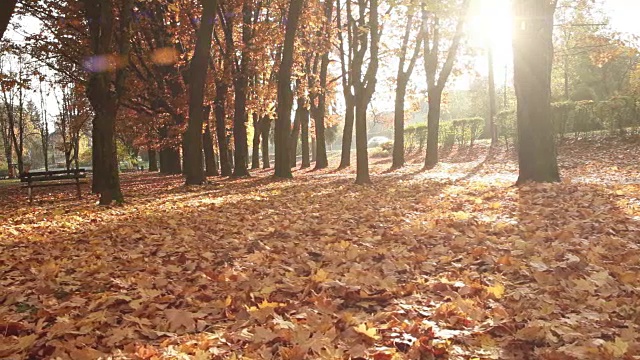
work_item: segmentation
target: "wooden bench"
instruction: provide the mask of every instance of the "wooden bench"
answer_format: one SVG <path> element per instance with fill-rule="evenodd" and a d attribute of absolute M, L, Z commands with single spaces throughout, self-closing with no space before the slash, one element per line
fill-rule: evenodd
<path fill-rule="evenodd" d="M 86 169 L 71 169 L 69 170 L 39 171 L 35 172 L 26 172 L 20 175 L 20 179 L 23 183 L 23 188 L 28 188 L 29 202 L 31 203 L 33 198 L 32 193 L 32 189 L 36 187 L 62 186 L 67 185 L 76 185 L 78 198 L 81 199 L 81 192 L 80 185 L 87 182 L 84 180 L 80 180 L 86 178 Z"/>

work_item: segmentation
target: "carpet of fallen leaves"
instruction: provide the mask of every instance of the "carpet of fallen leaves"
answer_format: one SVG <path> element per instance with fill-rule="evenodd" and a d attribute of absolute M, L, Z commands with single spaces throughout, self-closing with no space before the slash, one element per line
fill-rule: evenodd
<path fill-rule="evenodd" d="M 128 174 L 123 177 L 126 205 L 98 208 L 92 195 L 75 201 L 72 188 L 37 189 L 33 206 L 16 184 L 0 188 L 0 359 L 11 359 L 401 359 L 640 359 L 640 172 L 638 144 L 619 140 L 566 143 L 560 150 L 563 183 L 513 187 L 518 170 L 512 154 L 504 149 L 489 153 L 482 144 L 471 150 L 449 153 L 435 169 L 421 172 L 420 160 L 398 172 L 386 172 L 390 159 L 372 159 L 373 186 L 361 187 L 353 184 L 353 171 L 296 171 L 294 181 L 273 181 L 266 170 L 255 171 L 249 179 L 216 179 L 203 187 L 185 187 L 181 178 L 146 174 Z"/>

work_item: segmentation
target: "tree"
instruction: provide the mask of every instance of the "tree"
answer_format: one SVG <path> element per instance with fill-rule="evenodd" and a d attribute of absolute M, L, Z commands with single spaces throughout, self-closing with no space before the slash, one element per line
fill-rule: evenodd
<path fill-rule="evenodd" d="M 3 97 L 5 112 L 7 119 L 7 128 L 9 133 L 9 137 L 16 155 L 18 169 L 19 175 L 25 171 L 24 164 L 24 146 L 27 129 L 26 92 L 30 87 L 30 81 L 27 77 L 28 69 L 26 65 L 26 57 L 22 52 L 18 51 L 15 58 L 17 65 L 17 71 L 10 70 L 4 74 L 4 59 L 0 59 L 0 74 L 3 78 L 0 85 Z"/>
<path fill-rule="evenodd" d="M 425 4 L 422 5 L 422 19 L 425 30 L 423 34 L 424 69 L 426 77 L 429 108 L 427 118 L 427 147 L 425 159 L 425 168 L 432 168 L 438 163 L 438 156 L 439 126 L 443 91 L 453 69 L 464 31 L 464 26 L 470 6 L 470 0 L 463 0 L 461 4 L 454 2 L 448 10 L 459 14 L 455 28 L 449 41 L 449 45 L 443 64 L 439 63 L 442 55 L 441 48 L 445 42 L 444 35 L 447 30 L 445 26 L 447 19 L 437 12 L 429 12 Z"/>
<path fill-rule="evenodd" d="M 319 39 L 323 39 L 322 46 L 320 65 L 319 82 L 319 86 L 317 91 L 313 91 L 310 101 L 311 109 L 311 115 L 314 120 L 315 132 L 315 170 L 322 169 L 328 167 L 328 162 L 326 150 L 325 127 L 326 104 L 327 98 L 327 79 L 328 75 L 330 35 L 330 28 L 333 10 L 333 0 L 324 0 L 324 18 L 321 33 L 317 35 Z M 314 73 L 317 73 L 317 59 L 314 63 Z M 312 83 L 311 89 L 315 87 L 315 83 Z"/>
<path fill-rule="evenodd" d="M 340 59 L 343 93 L 345 105 L 345 118 L 343 130 L 341 154 L 341 160 L 338 169 L 342 169 L 350 166 L 353 131 L 355 116 L 355 99 L 352 90 L 353 74 L 347 70 L 352 60 L 352 50 L 353 38 L 352 27 L 347 24 L 346 28 L 347 32 L 347 41 L 345 42 L 342 26 L 343 22 L 342 18 L 340 1 L 338 0 L 337 7 L 337 25 L 338 31 Z M 351 15 L 347 14 L 347 18 Z"/>
<path fill-rule="evenodd" d="M 124 87 L 127 74 L 127 64 L 118 66 L 112 64 L 116 67 L 115 78 L 110 70 L 97 68 L 91 69 L 86 89 L 87 96 L 94 110 L 93 129 L 93 191 L 100 194 L 100 205 L 110 205 L 114 200 L 119 203 L 124 201 L 120 186 L 117 153 L 115 138 L 115 122 L 121 99 L 126 91 Z M 97 65 L 99 61 L 115 61 L 108 57 L 112 54 L 115 40 L 114 28 L 116 24 L 113 11 L 116 7 L 112 0 L 83 0 L 85 7 L 84 11 L 89 32 L 90 42 L 93 58 Z M 133 0 L 123 0 L 122 5 L 119 9 L 119 34 L 117 48 L 120 57 L 127 59 L 130 47 L 129 33 Z"/>
<path fill-rule="evenodd" d="M 15 10 L 16 5 L 18 0 L 4 0 L 2 5 L 0 8 L 0 39 L 2 39 L 5 32 L 7 28 L 11 18 Z"/>
<path fill-rule="evenodd" d="M 407 86 L 420 52 L 421 43 L 423 39 L 422 34 L 418 34 L 418 38 L 408 65 L 406 65 L 410 39 L 412 30 L 413 20 L 416 13 L 416 6 L 412 4 L 407 8 L 406 19 L 406 24 L 399 56 L 399 63 L 396 78 L 396 85 L 394 115 L 394 137 L 393 152 L 392 169 L 396 169 L 404 166 L 404 127 L 405 99 Z"/>
<path fill-rule="evenodd" d="M 289 156 L 289 141 L 291 108 L 293 103 L 293 94 L 291 88 L 291 78 L 293 63 L 294 47 L 295 37 L 302 8 L 303 0 L 291 0 L 287 16 L 284 45 L 283 44 L 282 58 L 277 78 L 278 83 L 277 92 L 277 114 L 275 134 L 275 171 L 274 176 L 280 178 L 292 178 Z"/>
<path fill-rule="evenodd" d="M 215 14 L 217 6 L 217 0 L 203 0 L 202 14 L 199 28 L 198 28 L 194 55 L 191 61 L 189 71 L 189 120 L 187 130 L 185 134 L 185 144 L 184 165 L 187 185 L 198 185 L 203 184 L 206 180 L 203 165 L 203 144 L 204 98 L 211 46 L 212 36 Z"/>
<path fill-rule="evenodd" d="M 552 182 L 560 180 L 556 156 L 555 144 L 551 119 L 551 75 L 553 60 L 553 45 L 552 36 L 556 3 L 548 0 L 516 0 L 513 4 L 513 41 L 514 63 L 514 83 L 517 100 L 517 129 L 519 145 L 518 150 L 519 176 L 516 184 L 521 184 L 529 181 L 542 182 Z"/>
<path fill-rule="evenodd" d="M 491 141 L 491 146 L 496 146 L 498 143 L 498 137 L 497 126 L 495 122 L 495 117 L 497 113 L 496 93 L 495 86 L 494 64 L 493 57 L 493 49 L 491 44 L 489 43 L 487 47 L 488 71 L 488 96 L 489 108 L 487 120 L 485 126 L 485 134 L 490 135 Z"/>
<path fill-rule="evenodd" d="M 38 131 L 40 135 L 45 171 L 49 171 L 49 164 L 48 159 L 49 151 L 49 138 L 50 138 L 46 107 L 43 84 L 44 77 L 41 73 L 40 78 L 39 86 L 40 98 L 40 113 L 37 119 L 38 120 L 34 122 L 34 126 Z"/>
<path fill-rule="evenodd" d="M 368 166 L 367 137 L 367 109 L 376 87 L 379 58 L 379 42 L 381 30 L 379 26 L 378 11 L 378 0 L 358 0 L 356 9 L 357 19 L 352 11 L 350 1 L 346 2 L 347 22 L 352 43 L 350 45 L 349 67 L 352 73 L 352 82 L 355 111 L 356 149 L 357 166 L 356 173 L 356 184 L 367 184 L 371 183 Z M 368 52 L 369 60 L 367 64 L 365 60 Z"/>

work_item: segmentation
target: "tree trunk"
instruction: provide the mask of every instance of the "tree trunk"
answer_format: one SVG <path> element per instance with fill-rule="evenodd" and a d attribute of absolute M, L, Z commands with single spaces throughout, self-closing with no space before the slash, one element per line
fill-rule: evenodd
<path fill-rule="evenodd" d="M 314 112 L 311 114 L 315 121 L 316 137 L 316 160 L 314 169 L 316 170 L 328 167 L 328 162 L 326 149 L 325 126 L 324 120 L 326 112 L 326 105 L 327 79 L 329 60 L 329 51 L 325 51 L 322 56 L 320 68 L 319 84 L 320 86 L 320 94 L 318 98 L 318 105 Z M 331 23 L 333 9 L 333 0 L 326 0 L 324 5 L 325 17 L 325 22 L 324 26 L 327 33 Z"/>
<path fill-rule="evenodd" d="M 439 162 L 438 155 L 439 124 L 441 109 L 442 89 L 437 87 L 428 90 L 428 102 L 429 106 L 427 124 L 427 147 L 425 161 L 425 168 L 429 169 L 434 167 Z"/>
<path fill-rule="evenodd" d="M 350 166 L 351 154 L 352 141 L 353 137 L 353 132 L 355 117 L 355 106 L 347 101 L 346 108 L 344 128 L 343 129 L 342 144 L 341 161 L 338 169 L 342 169 Z"/>
<path fill-rule="evenodd" d="M 149 164 L 148 171 L 151 172 L 157 172 L 158 170 L 157 155 L 156 150 L 149 148 L 148 147 L 148 152 Z"/>
<path fill-rule="evenodd" d="M 357 101 L 355 112 L 356 142 L 356 158 L 357 156 L 356 184 L 362 185 L 371 183 L 368 166 L 367 132 L 366 115 L 368 104 L 368 102 L 362 99 Z"/>
<path fill-rule="evenodd" d="M 278 71 L 277 100 L 277 115 L 275 135 L 275 177 L 284 178 L 292 178 L 289 156 L 289 148 L 290 116 L 293 99 L 293 95 L 291 89 L 291 78 L 295 46 L 294 42 L 299 20 L 303 5 L 303 0 L 291 0 L 289 7 L 281 63 Z"/>
<path fill-rule="evenodd" d="M 93 147 L 93 185 L 94 191 L 100 192 L 100 205 L 108 205 L 115 201 L 120 204 L 124 200 L 120 188 L 116 142 L 115 137 L 116 126 L 115 122 L 120 98 L 123 94 L 126 77 L 126 67 L 117 70 L 115 76 L 115 85 L 112 89 L 112 75 L 107 72 L 91 72 L 86 87 L 87 96 L 94 110 L 93 129 L 94 142 Z M 91 42 L 90 45 L 94 56 L 105 56 L 112 53 L 113 32 L 114 24 L 113 4 L 106 0 L 96 1 L 84 0 L 85 9 Z M 133 0 L 126 0 L 121 10 L 119 48 L 119 56 L 127 58 L 130 45 L 129 41 L 130 23 L 133 4 Z"/>
<path fill-rule="evenodd" d="M 290 140 L 289 149 L 290 153 L 289 158 L 290 164 L 293 169 L 296 165 L 297 159 L 297 152 L 298 140 L 300 132 L 302 112 L 304 108 L 304 100 L 298 99 L 297 104 L 297 108 L 294 117 L 294 121 L 292 130 L 290 136 Z"/>
<path fill-rule="evenodd" d="M 232 176 L 232 168 L 229 155 L 230 151 L 226 131 L 226 112 L 225 108 L 226 104 L 227 85 L 223 82 L 218 82 L 216 85 L 216 91 L 215 110 L 216 126 L 215 128 L 219 151 L 221 174 L 223 176 Z"/>
<path fill-rule="evenodd" d="M 262 153 L 263 169 L 267 169 L 270 168 L 269 144 L 270 128 L 271 128 L 270 119 L 266 114 L 260 122 L 260 131 L 262 140 L 261 145 L 262 149 Z"/>
<path fill-rule="evenodd" d="M 397 79 L 394 115 L 394 136 L 392 169 L 397 169 L 403 167 L 405 163 L 404 154 L 404 120 L 405 100 L 406 90 L 408 79 L 400 76 Z"/>
<path fill-rule="evenodd" d="M 311 142 L 311 161 L 314 162 L 316 161 L 316 144 L 315 137 L 312 137 Z"/>
<path fill-rule="evenodd" d="M 300 120 L 301 128 L 301 144 L 302 160 L 301 169 L 310 167 L 309 146 L 309 109 L 305 107 L 302 112 Z"/>
<path fill-rule="evenodd" d="M 551 76 L 553 57 L 553 44 L 552 40 L 553 26 L 554 5 L 545 0 L 514 1 L 513 8 L 513 24 L 514 82 L 517 100 L 517 118 L 519 177 L 516 184 L 521 184 L 529 181 L 542 182 L 554 182 L 560 180 L 556 156 L 555 144 L 551 119 Z"/>
<path fill-rule="evenodd" d="M 242 11 L 243 15 L 242 38 L 243 47 L 241 55 L 240 67 L 235 74 L 235 84 L 234 88 L 235 98 L 233 138 L 234 136 L 234 165 L 233 176 L 237 177 L 250 176 L 247 168 L 248 154 L 247 129 L 246 124 L 247 116 L 246 105 L 247 101 L 248 79 L 249 63 L 251 55 L 249 51 L 251 36 L 252 5 L 250 1 L 244 1 Z"/>
<path fill-rule="evenodd" d="M 93 178 L 95 189 L 100 195 L 100 199 L 99 203 L 102 205 L 108 205 L 115 201 L 120 203 L 124 200 L 120 189 L 118 167 L 117 152 L 115 138 L 115 128 L 116 108 L 115 101 L 109 99 L 109 90 L 108 83 L 102 82 L 105 86 L 100 86 L 97 82 L 96 75 L 92 74 L 87 90 L 93 106 L 95 113 L 93 124 L 94 143 L 93 146 L 93 156 L 95 160 L 93 164 Z"/>
<path fill-rule="evenodd" d="M 181 174 L 182 172 L 181 164 L 180 159 L 180 155 L 178 150 L 174 148 L 164 148 L 159 151 L 160 159 L 160 174 L 173 175 Z"/>
<path fill-rule="evenodd" d="M 404 124 L 405 98 L 407 85 L 420 52 L 423 34 L 419 34 L 412 56 L 410 59 L 408 68 L 405 71 L 405 65 L 407 58 L 407 54 L 409 46 L 409 39 L 411 36 L 411 31 L 416 8 L 412 6 L 408 9 L 407 20 L 399 60 L 398 70 L 396 77 L 396 92 L 394 118 L 394 140 L 392 169 L 396 169 L 404 166 L 405 161 L 404 156 Z"/>
<path fill-rule="evenodd" d="M 3 0 L 3 4 L 0 8 L 0 40 L 2 39 L 5 32 L 7 28 L 15 9 L 18 0 Z"/>
<path fill-rule="evenodd" d="M 209 120 L 211 110 L 211 106 L 206 106 L 205 109 L 204 114 L 205 130 L 203 134 L 203 143 L 205 166 L 205 176 L 218 176 L 219 174 L 214 150 L 214 146 L 213 137 L 210 129 Z"/>
<path fill-rule="evenodd" d="M 252 145 L 252 164 L 251 169 L 258 169 L 260 166 L 260 160 L 259 162 L 260 154 L 260 132 L 261 132 L 259 116 L 256 112 L 253 112 L 252 117 L 253 127 L 254 131 Z"/>
<path fill-rule="evenodd" d="M 200 26 L 197 31 L 194 53 L 189 66 L 189 121 L 184 137 L 184 150 L 183 159 L 187 185 L 200 185 L 206 182 L 206 178 L 203 163 L 203 137 L 202 132 L 205 112 L 204 105 L 204 99 L 212 39 L 212 33 L 217 5 L 217 0 L 203 0 L 202 12 Z"/>
<path fill-rule="evenodd" d="M 488 119 L 485 130 L 485 134 L 490 135 L 491 141 L 491 146 L 496 146 L 498 143 L 497 127 L 495 121 L 495 117 L 497 113 L 496 93 L 495 88 L 495 79 L 494 70 L 493 51 L 492 46 L 490 43 L 488 46 L 488 81 L 489 103 L 489 113 Z"/>

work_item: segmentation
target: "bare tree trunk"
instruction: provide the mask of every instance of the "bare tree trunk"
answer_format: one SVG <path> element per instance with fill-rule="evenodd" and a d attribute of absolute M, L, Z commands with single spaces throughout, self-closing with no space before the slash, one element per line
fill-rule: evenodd
<path fill-rule="evenodd" d="M 438 88 L 428 90 L 428 102 L 429 106 L 427 120 L 427 145 L 425 161 L 425 168 L 429 169 L 434 167 L 438 162 L 438 151 L 439 129 L 439 124 L 441 109 L 442 89 Z"/>
<path fill-rule="evenodd" d="M 294 42 L 299 20 L 303 5 L 303 0 L 291 0 L 288 11 L 287 22 L 281 62 L 278 72 L 277 101 L 277 115 L 275 135 L 275 177 L 284 178 L 292 178 L 289 156 L 289 148 L 290 116 L 293 99 L 293 95 L 291 89 L 291 78 L 293 63 L 294 48 L 295 46 Z"/>
<path fill-rule="evenodd" d="M 300 120 L 301 128 L 301 146 L 302 158 L 301 169 L 310 167 L 309 146 L 309 108 L 303 108 Z"/>
<path fill-rule="evenodd" d="M 106 72 L 91 72 L 87 86 L 87 95 L 94 110 L 93 129 L 94 138 L 93 151 L 94 189 L 100 193 L 100 205 L 109 205 L 114 200 L 119 203 L 124 202 L 119 180 L 117 152 L 115 138 L 115 122 L 120 98 L 124 92 L 124 87 L 127 73 L 125 68 L 116 70 L 115 83 L 115 93 L 112 89 L 112 82 L 111 75 Z M 114 25 L 113 4 L 110 0 L 93 1 L 84 0 L 92 51 L 95 56 L 105 56 L 112 54 L 113 29 Z M 130 47 L 129 38 L 131 15 L 133 4 L 133 0 L 125 0 L 121 12 L 120 22 L 119 55 L 123 57 L 128 57 Z"/>
<path fill-rule="evenodd" d="M 294 121 L 292 130 L 290 136 L 290 141 L 289 148 L 290 154 L 289 158 L 291 167 L 293 168 L 296 166 L 297 158 L 297 152 L 298 140 L 300 132 L 302 112 L 304 108 L 304 99 L 298 97 L 297 104 L 297 108 L 294 117 Z"/>
<path fill-rule="evenodd" d="M 158 171 L 157 155 L 156 150 L 149 148 L 148 149 L 149 166 L 148 171 L 150 172 L 154 172 Z"/>
<path fill-rule="evenodd" d="M 329 52 L 328 50 L 323 53 L 321 60 L 319 82 L 321 94 L 319 95 L 317 108 L 311 113 L 315 121 L 316 137 L 316 160 L 314 169 L 316 170 L 328 167 L 328 162 L 326 150 L 325 125 L 324 119 L 326 112 L 326 103 L 327 77 L 329 61 Z M 325 0 L 325 22 L 324 26 L 327 33 L 331 22 L 333 10 L 333 0 Z"/>
<path fill-rule="evenodd" d="M 160 168 L 160 174 L 175 175 L 182 173 L 182 169 L 179 151 L 175 148 L 170 146 L 166 146 L 161 148 L 159 152 Z M 166 126 L 160 127 L 160 139 L 167 139 L 169 135 L 169 130 Z"/>
<path fill-rule="evenodd" d="M 405 100 L 407 85 L 420 52 L 421 43 L 423 39 L 422 34 L 419 34 L 414 50 L 407 69 L 405 71 L 405 66 L 409 44 L 414 15 L 416 8 L 412 6 L 408 9 L 407 16 L 407 20 L 401 49 L 400 53 L 399 62 L 396 79 L 396 91 L 394 115 L 394 140 L 392 169 L 396 169 L 404 166 L 405 161 L 404 154 L 404 124 Z"/>
<path fill-rule="evenodd" d="M 491 146 L 496 146 L 498 143 L 497 127 L 495 121 L 495 117 L 497 113 L 496 93 L 495 86 L 494 64 L 493 57 L 493 52 L 492 45 L 488 43 L 488 81 L 489 103 L 489 111 L 487 123 L 485 129 L 485 133 L 490 135 L 491 139 Z"/>
<path fill-rule="evenodd" d="M 204 154 L 205 166 L 205 176 L 218 176 L 219 173 L 214 150 L 214 146 L 213 137 L 210 129 L 209 120 L 210 115 L 211 111 L 211 106 L 209 105 L 205 107 L 204 116 L 205 130 L 202 136 Z"/>
<path fill-rule="evenodd" d="M 183 159 L 187 185 L 200 185 L 206 182 L 206 178 L 203 163 L 203 140 L 202 131 L 204 119 L 204 97 L 210 54 L 215 14 L 217 6 L 217 0 L 204 0 L 202 10 L 200 25 L 197 31 L 195 49 L 189 68 L 189 119 L 187 129 L 184 135 L 184 150 Z"/>
<path fill-rule="evenodd" d="M 521 184 L 529 181 L 542 182 L 554 182 L 560 180 L 556 156 L 556 151 L 551 118 L 551 77 L 553 58 L 553 44 L 552 39 L 554 14 L 556 4 L 545 0 L 520 0 L 513 3 L 513 25 L 514 79 L 517 101 L 517 118 L 519 177 L 516 184 Z"/>
<path fill-rule="evenodd" d="M 262 153 L 263 169 L 267 169 L 270 168 L 269 144 L 270 129 L 271 127 L 270 119 L 266 114 L 260 122 L 260 135 L 262 140 L 261 145 L 262 149 L 261 151 Z"/>
<path fill-rule="evenodd" d="M 258 169 L 260 166 L 260 132 L 261 132 L 259 116 L 255 111 L 252 115 L 252 120 L 254 132 L 253 136 L 252 145 L 252 164 L 251 169 Z"/>
<path fill-rule="evenodd" d="M 355 118 L 356 134 L 356 158 L 357 162 L 356 179 L 357 184 L 371 184 L 368 167 L 367 134 L 366 113 L 369 102 L 362 99 L 357 102 L 355 111 L 356 119 Z"/>
<path fill-rule="evenodd" d="M 243 9 L 242 42 L 244 46 L 242 50 L 240 66 L 235 75 L 235 84 L 234 88 L 235 92 L 234 125 L 233 131 L 234 143 L 234 165 L 233 176 L 239 177 L 244 176 L 249 176 L 247 165 L 247 150 L 248 146 L 246 121 L 247 117 L 246 109 L 248 82 L 248 76 L 250 56 L 249 47 L 251 39 L 252 4 L 249 0 L 243 3 Z"/>
<path fill-rule="evenodd" d="M 227 85 L 223 82 L 217 82 L 216 87 L 215 116 L 216 118 L 216 137 L 217 137 L 220 161 L 221 173 L 222 176 L 232 176 L 232 168 L 229 155 L 230 151 L 226 133 L 226 101 Z"/>
<path fill-rule="evenodd" d="M 5 32 L 7 28 L 15 9 L 18 0 L 3 0 L 3 4 L 0 7 L 0 40 L 2 39 Z"/>

